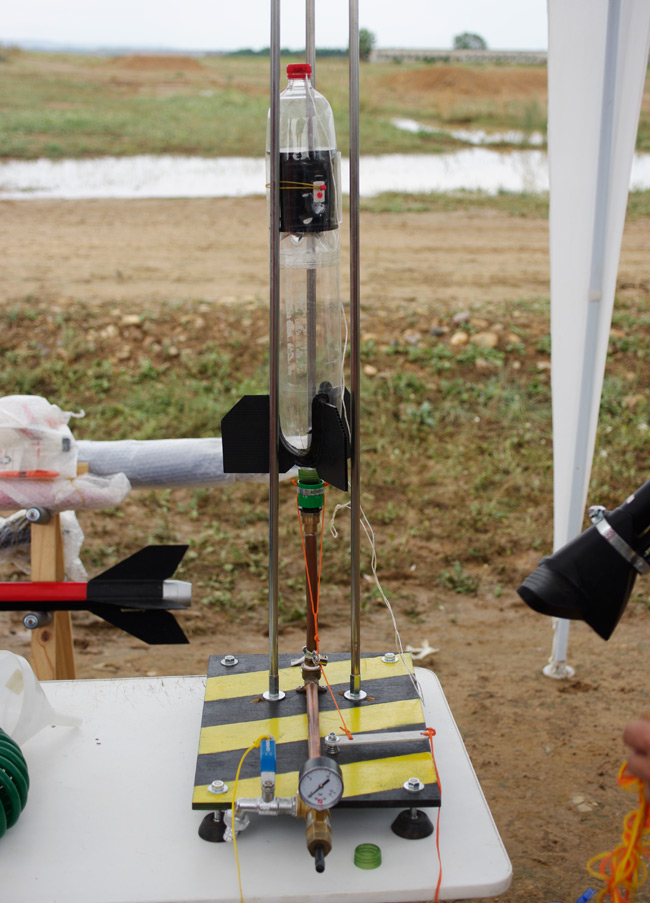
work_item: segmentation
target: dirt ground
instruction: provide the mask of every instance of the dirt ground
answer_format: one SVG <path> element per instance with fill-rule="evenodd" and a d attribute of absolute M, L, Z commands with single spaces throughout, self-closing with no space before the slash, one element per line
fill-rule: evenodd
<path fill-rule="evenodd" d="M 421 624 L 402 624 L 403 643 L 422 648 L 426 641 L 436 650 L 418 662 L 437 672 L 514 867 L 512 887 L 502 898 L 507 903 L 573 903 L 593 882 L 584 869 L 587 859 L 618 844 L 622 819 L 636 802 L 615 784 L 624 751 L 620 736 L 627 721 L 650 707 L 650 612 L 631 605 L 612 639 L 606 644 L 581 623 L 571 626 L 569 660 L 576 672 L 572 680 L 554 681 L 541 674 L 551 650 L 551 621 L 527 610 L 511 585 L 497 601 L 432 588 Z M 6 307 L 29 296 L 56 307 L 113 303 L 124 315 L 154 310 L 159 302 L 203 299 L 217 335 L 220 309 L 235 302 L 266 303 L 268 270 L 263 199 L 174 201 L 29 201 L 0 203 L 0 298 Z M 427 313 L 431 319 L 491 302 L 508 319 L 521 299 L 548 297 L 547 222 L 488 211 L 361 216 L 363 329 L 370 331 L 384 310 Z M 229 622 L 227 631 L 198 611 L 183 617 L 184 626 L 194 626 L 189 647 L 148 647 L 84 616 L 75 619 L 76 659 L 80 678 L 205 673 L 209 653 L 266 652 L 267 639 Z M 648 278 L 649 222 L 633 222 L 626 230 L 619 279 L 622 292 Z M 384 651 L 395 646 L 388 616 L 375 608 L 362 623 L 362 643 L 366 651 Z M 0 617 L 0 646 L 29 655 L 29 638 L 17 615 Z M 322 638 L 323 649 L 345 649 L 349 635 L 346 623 L 328 623 Z M 288 626 L 281 635 L 281 651 L 299 651 L 304 640 L 298 627 Z M 522 579 L 535 567 L 539 555 L 531 550 L 520 562 Z M 126 517 L 139 516 L 136 492 L 126 501 Z M 650 901 L 649 884 L 637 893 L 637 903 Z"/>

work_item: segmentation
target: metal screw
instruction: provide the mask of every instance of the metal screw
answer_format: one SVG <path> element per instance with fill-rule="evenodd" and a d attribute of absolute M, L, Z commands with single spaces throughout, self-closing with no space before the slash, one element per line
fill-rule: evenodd
<path fill-rule="evenodd" d="M 207 787 L 208 791 L 214 794 L 224 794 L 229 790 L 228 785 L 224 781 L 220 780 L 215 780 Z"/>
<path fill-rule="evenodd" d="M 333 730 L 325 738 L 325 742 L 326 750 L 328 754 L 333 755 L 337 754 L 339 750 L 338 744 L 339 738 Z"/>
<path fill-rule="evenodd" d="M 592 523 L 595 524 L 603 520 L 607 512 L 605 507 L 600 505 L 591 505 L 588 510 L 588 514 Z"/>
<path fill-rule="evenodd" d="M 33 506 L 26 509 L 25 514 L 27 520 L 31 523 L 47 524 L 51 519 L 51 513 L 45 509 L 37 506 Z"/>
<path fill-rule="evenodd" d="M 382 657 L 382 661 L 386 663 L 395 663 L 398 661 L 398 657 L 396 653 L 392 652 L 386 652 Z"/>
<path fill-rule="evenodd" d="M 421 782 L 419 778 L 415 777 L 410 777 L 403 785 L 404 789 L 410 792 L 418 792 L 422 790 L 425 785 Z"/>
<path fill-rule="evenodd" d="M 226 667 L 233 667 L 238 664 L 238 659 L 233 655 L 227 655 L 221 660 L 221 664 Z"/>
<path fill-rule="evenodd" d="M 30 630 L 46 626 L 51 622 L 52 616 L 50 612 L 32 612 L 27 614 L 23 618 L 23 623 L 26 628 Z"/>

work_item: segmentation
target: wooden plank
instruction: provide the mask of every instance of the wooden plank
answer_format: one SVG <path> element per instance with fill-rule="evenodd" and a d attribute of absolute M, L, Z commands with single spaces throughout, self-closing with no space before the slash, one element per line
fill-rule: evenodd
<path fill-rule="evenodd" d="M 32 665 L 39 680 L 63 679 L 72 679 L 76 678 L 70 611 L 54 612 L 52 622 L 46 626 L 32 630 L 31 645 Z M 55 514 L 47 524 L 33 524 L 31 528 L 31 576 L 33 581 L 62 581 L 65 577 L 65 570 L 60 515 Z"/>

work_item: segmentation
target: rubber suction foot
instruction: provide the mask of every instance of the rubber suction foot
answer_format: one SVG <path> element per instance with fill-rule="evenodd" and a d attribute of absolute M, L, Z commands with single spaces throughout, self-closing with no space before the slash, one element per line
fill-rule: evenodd
<path fill-rule="evenodd" d="M 198 834 L 203 840 L 214 843 L 223 842 L 225 829 L 225 824 L 222 811 L 209 812 L 202 821 L 199 827 Z"/>
<path fill-rule="evenodd" d="M 401 811 L 395 819 L 391 826 L 393 832 L 400 837 L 411 840 L 420 839 L 431 835 L 434 830 L 433 825 L 427 814 L 420 810 L 409 809 Z"/>

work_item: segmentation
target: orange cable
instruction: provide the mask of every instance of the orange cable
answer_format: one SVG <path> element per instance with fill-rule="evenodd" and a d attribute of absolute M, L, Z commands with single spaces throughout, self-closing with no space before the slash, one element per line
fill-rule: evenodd
<path fill-rule="evenodd" d="M 321 673 L 324 678 L 337 711 L 341 720 L 341 728 L 348 738 L 348 739 L 352 740 L 353 736 L 351 732 L 348 728 L 340 708 L 337 702 L 331 686 L 325 673 L 322 663 L 321 664 Z"/>
<path fill-rule="evenodd" d="M 435 831 L 436 837 L 436 845 L 439 867 L 439 874 L 433 903 L 438 903 L 442 877 L 442 865 L 440 849 L 440 824 L 441 806 L 438 806 L 437 818 Z M 442 792 L 440 776 L 435 758 L 433 738 L 436 734 L 435 728 L 427 728 L 422 733 L 429 737 L 430 743 L 431 753 L 437 781 L 440 792 Z"/>

